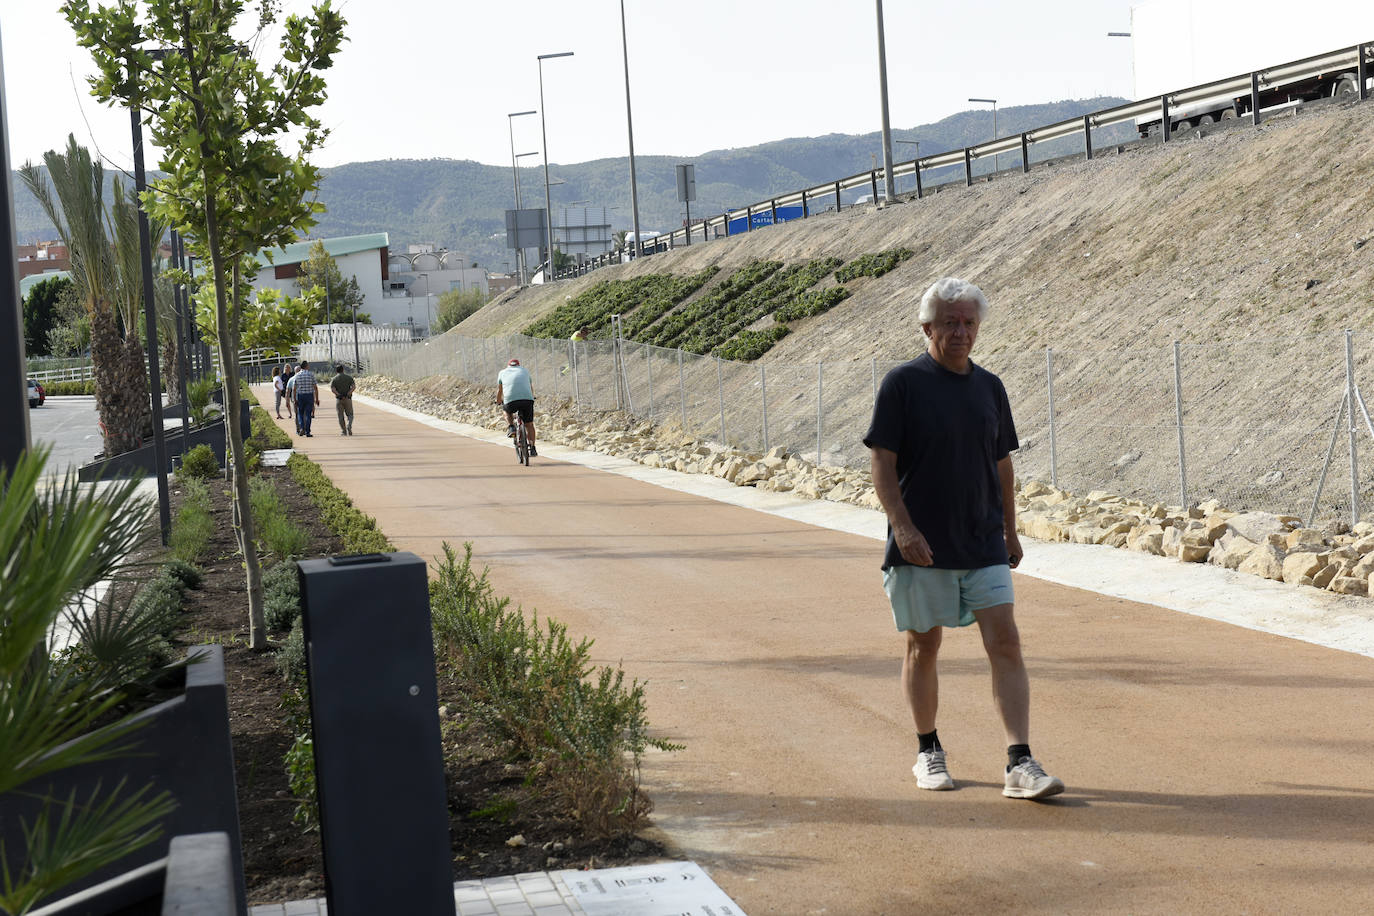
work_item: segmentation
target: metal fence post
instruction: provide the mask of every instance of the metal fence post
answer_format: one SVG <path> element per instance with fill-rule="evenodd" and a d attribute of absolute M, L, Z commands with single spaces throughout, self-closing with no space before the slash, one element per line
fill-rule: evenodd
<path fill-rule="evenodd" d="M 1023 132 L 1020 136 L 1020 142 L 1022 154 L 1023 166 L 1023 173 L 1027 173 L 1030 171 L 1028 133 Z"/>
<path fill-rule="evenodd" d="M 1347 386 L 1347 398 L 1350 404 L 1348 429 L 1350 456 L 1351 516 L 1351 526 L 1359 523 L 1360 515 L 1357 445 L 1357 413 L 1355 407 L 1359 398 L 1355 384 L 1353 353 L 1353 331 L 1348 329 L 1345 332 Z"/>
<path fill-rule="evenodd" d="M 687 412 L 685 396 L 685 385 L 683 363 L 683 352 L 680 347 L 677 351 L 678 355 L 679 381 L 679 388 L 681 407 L 683 433 L 689 432 L 688 427 Z"/>
<path fill-rule="evenodd" d="M 1050 467 L 1051 485 L 1058 489 L 1057 476 L 1057 451 L 1055 414 L 1053 348 L 1046 348 L 1047 368 L 1047 381 L 1049 412 L 1050 449 Z"/>
<path fill-rule="evenodd" d="M 816 466 L 820 467 L 821 463 L 823 437 L 823 361 L 817 363 L 817 451 Z"/>
<path fill-rule="evenodd" d="M 652 422 L 654 409 L 652 366 L 652 351 L 651 345 L 645 344 L 645 348 L 648 394 L 648 410 L 647 417 Z"/>
<path fill-rule="evenodd" d="M 568 344 L 569 352 L 569 362 L 572 372 L 572 387 L 576 414 L 581 415 L 580 388 L 578 374 L 577 349 L 575 341 L 569 340 Z"/>
<path fill-rule="evenodd" d="M 725 411 L 723 393 L 723 377 L 720 357 L 715 357 L 718 381 L 718 392 L 720 416 L 720 436 L 722 445 L 727 444 L 726 434 Z"/>
<path fill-rule="evenodd" d="M 767 404 L 766 371 L 766 366 L 759 364 L 760 377 L 761 399 L 761 426 L 763 447 L 764 453 L 768 452 L 770 448 L 768 427 Z"/>
<path fill-rule="evenodd" d="M 1174 340 L 1173 345 L 1175 388 L 1176 421 L 1179 461 L 1180 505 L 1184 508 L 1188 507 L 1186 473 L 1185 442 L 1183 422 L 1183 406 L 1181 390 L 1181 358 L 1180 354 L 1181 346 L 1179 340 Z"/>
<path fill-rule="evenodd" d="M 966 147 L 963 151 L 964 153 L 964 161 L 966 176 L 966 187 L 971 187 L 972 183 L 972 159 L 970 149 Z"/>

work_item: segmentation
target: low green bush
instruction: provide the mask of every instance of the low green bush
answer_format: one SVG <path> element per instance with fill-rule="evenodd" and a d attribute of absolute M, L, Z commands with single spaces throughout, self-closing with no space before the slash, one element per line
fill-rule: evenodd
<path fill-rule="evenodd" d="M 905 248 L 897 248 L 860 256 L 836 272 L 837 281 L 844 283 L 862 276 L 879 277 L 913 255 L 913 250 Z"/>
<path fill-rule="evenodd" d="M 257 542 L 263 549 L 281 559 L 301 557 L 309 546 L 309 537 L 307 533 L 287 517 L 286 509 L 272 481 L 260 476 L 255 476 L 250 481 L 250 502 Z"/>
<path fill-rule="evenodd" d="M 677 750 L 682 746 L 649 735 L 643 685 L 634 680 L 627 684 L 621 669 L 590 663 L 591 640 L 572 641 L 565 625 L 549 619 L 528 618 L 506 598 L 496 596 L 485 573 L 472 570 L 472 546 L 467 543 L 461 562 L 450 545 L 443 544 L 444 558 L 429 589 L 437 662 L 459 681 L 462 700 L 470 705 L 471 716 L 531 762 L 536 782 L 575 812 L 586 830 L 606 837 L 633 832 L 651 807 L 639 787 L 639 762 L 646 749 Z"/>
<path fill-rule="evenodd" d="M 256 405 L 250 408 L 250 416 L 251 434 L 246 444 L 251 443 L 259 452 L 271 449 L 290 449 L 294 444 L 291 436 L 277 425 L 266 409 Z"/>
<path fill-rule="evenodd" d="M 277 631 L 289 630 L 300 617 L 299 588 L 295 562 L 282 562 L 268 569 L 263 578 L 265 618 L 268 628 Z"/>
<path fill-rule="evenodd" d="M 222 477 L 222 470 L 214 452 L 209 445 L 202 444 L 193 447 L 182 456 L 181 466 L 176 475 L 178 481 L 189 479 L 207 480 Z"/>
<path fill-rule="evenodd" d="M 724 359 L 740 361 L 750 361 L 756 359 L 773 346 L 776 342 L 789 333 L 789 327 L 784 324 L 777 324 L 765 330 L 745 330 L 740 332 L 724 344 L 716 348 L 713 354 Z"/>
<path fill-rule="evenodd" d="M 162 569 L 163 573 L 178 580 L 185 589 L 199 589 L 203 582 L 203 573 L 198 567 L 183 560 L 174 558 L 166 562 Z"/>
<path fill-rule="evenodd" d="M 378 553 L 393 552 L 395 548 L 381 531 L 377 529 L 375 520 L 356 509 L 347 495 L 340 491 L 316 464 L 301 454 L 294 454 L 288 459 L 287 466 L 294 478 L 307 492 L 325 523 L 342 541 L 344 554 Z"/>
<path fill-rule="evenodd" d="M 196 424 L 204 423 L 209 417 L 209 407 L 214 391 L 218 386 L 217 380 L 212 376 L 204 376 L 190 382 L 187 387 L 187 398 L 192 422 Z"/>
<path fill-rule="evenodd" d="M 81 381 L 56 381 L 43 384 L 46 396 L 95 395 L 95 384 L 93 379 Z"/>
<path fill-rule="evenodd" d="M 182 491 L 182 499 L 169 539 L 170 552 L 174 558 L 187 564 L 195 564 L 203 554 L 214 531 L 208 486 L 199 478 L 178 476 L 178 483 Z"/>

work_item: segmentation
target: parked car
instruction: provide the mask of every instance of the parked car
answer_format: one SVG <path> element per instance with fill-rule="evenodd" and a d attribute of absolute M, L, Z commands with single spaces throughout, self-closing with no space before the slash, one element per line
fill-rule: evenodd
<path fill-rule="evenodd" d="M 27 393 L 29 405 L 32 409 L 41 406 L 44 402 L 46 397 L 45 390 L 41 384 L 30 377 L 27 381 Z"/>

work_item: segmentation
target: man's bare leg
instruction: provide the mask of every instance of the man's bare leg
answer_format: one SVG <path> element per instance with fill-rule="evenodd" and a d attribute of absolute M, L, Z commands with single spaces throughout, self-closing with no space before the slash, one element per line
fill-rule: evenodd
<path fill-rule="evenodd" d="M 937 658 L 942 639 L 942 628 L 936 627 L 925 633 L 906 631 L 906 650 L 903 658 L 902 683 L 913 717 L 918 734 L 928 734 L 936 729 L 936 720 L 938 709 L 938 691 Z"/>
<path fill-rule="evenodd" d="M 974 612 L 992 671 L 992 682 L 994 702 L 1002 719 L 1008 745 L 1029 744 L 1029 682 L 1021 650 L 1019 635 L 1013 616 L 1013 604 L 1004 604 Z"/>

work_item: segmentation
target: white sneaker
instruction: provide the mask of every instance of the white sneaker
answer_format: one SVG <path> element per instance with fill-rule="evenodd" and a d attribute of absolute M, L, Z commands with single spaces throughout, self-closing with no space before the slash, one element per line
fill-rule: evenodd
<path fill-rule="evenodd" d="M 947 769 L 945 751 L 939 748 L 918 753 L 917 763 L 912 767 L 919 789 L 940 791 L 955 789 L 955 784 Z"/>
<path fill-rule="evenodd" d="M 1006 772 L 1003 795 L 1010 798 L 1031 799 L 1041 799 L 1056 795 L 1064 791 L 1065 786 L 1061 780 L 1046 774 L 1040 764 L 1032 757 L 1023 756 L 1015 767 L 1009 767 Z"/>

